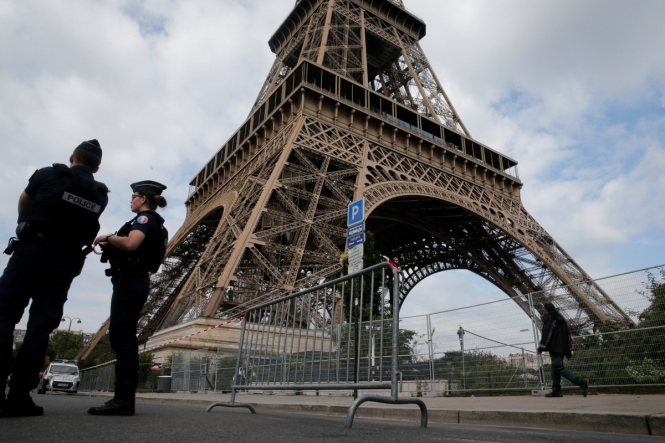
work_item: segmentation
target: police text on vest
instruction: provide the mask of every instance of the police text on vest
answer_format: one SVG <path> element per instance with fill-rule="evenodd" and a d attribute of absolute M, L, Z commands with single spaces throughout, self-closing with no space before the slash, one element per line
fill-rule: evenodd
<path fill-rule="evenodd" d="M 89 201 L 81 197 L 71 194 L 65 191 L 63 195 L 63 200 L 76 205 L 93 212 L 98 213 L 100 212 L 100 206 L 97 204 Z"/>

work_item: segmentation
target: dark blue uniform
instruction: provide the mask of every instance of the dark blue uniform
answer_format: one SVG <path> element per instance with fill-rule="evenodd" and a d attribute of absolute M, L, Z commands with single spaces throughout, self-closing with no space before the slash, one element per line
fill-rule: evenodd
<path fill-rule="evenodd" d="M 113 287 L 109 332 L 111 345 L 116 355 L 115 376 L 115 393 L 113 398 L 102 405 L 90 408 L 87 412 L 92 415 L 117 416 L 127 416 L 135 414 L 135 393 L 137 388 L 139 364 L 136 332 L 142 309 L 149 295 L 149 272 L 156 272 L 165 256 L 168 233 L 163 225 L 164 219 L 153 210 L 159 207 L 166 207 L 166 201 L 160 194 L 167 187 L 150 179 L 129 185 L 134 193 L 132 197 L 132 211 L 137 212 L 137 216 L 121 228 L 116 235 L 120 237 L 129 237 L 132 230 L 140 230 L 145 236 L 134 251 L 128 251 L 117 247 L 108 238 L 101 258 L 102 262 L 110 262 L 112 268 L 107 271 L 107 275 L 111 276 Z M 122 240 L 119 244 L 132 244 L 132 241 Z M 100 236 L 94 241 L 99 242 Z"/>
<path fill-rule="evenodd" d="M 10 371 L 14 327 L 21 319 L 28 302 L 32 299 L 26 335 L 13 367 L 10 385 L 12 392 L 28 392 L 38 386 L 40 370 L 44 362 L 50 334 L 60 323 L 71 282 L 81 272 L 85 258 L 81 251 L 81 244 L 72 244 L 66 236 L 44 235 L 37 230 L 30 238 L 22 239 L 9 261 L 0 280 L 0 388 L 4 389 L 4 383 Z M 62 197 L 63 181 L 60 174 L 53 166 L 37 170 L 30 179 L 25 191 L 34 201 L 43 202 L 57 201 Z M 93 185 L 106 186 L 94 181 L 92 172 L 84 166 L 75 166 L 70 169 L 72 180 L 85 186 Z M 108 202 L 105 192 L 100 192 L 96 217 L 104 210 Z"/>
<path fill-rule="evenodd" d="M 165 248 L 165 241 L 162 217 L 152 211 L 139 212 L 133 222 L 127 224 L 118 232 L 117 236 L 128 236 L 132 230 L 139 230 L 146 236 L 136 250 L 131 252 L 122 252 L 119 259 L 111 259 L 111 263 L 115 271 L 112 277 L 113 288 L 109 332 L 110 343 L 116 355 L 115 380 L 115 396 L 121 398 L 133 398 L 137 389 L 139 364 L 136 331 L 141 312 L 149 293 L 149 272 L 154 260 L 150 259 L 157 252 L 160 256 L 157 261 L 160 262 Z"/>

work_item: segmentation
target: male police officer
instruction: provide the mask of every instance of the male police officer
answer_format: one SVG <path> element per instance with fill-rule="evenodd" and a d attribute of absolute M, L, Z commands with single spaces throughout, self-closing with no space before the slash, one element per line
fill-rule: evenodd
<path fill-rule="evenodd" d="M 86 257 L 81 248 L 92 243 L 99 229 L 98 219 L 108 203 L 108 190 L 104 184 L 95 181 L 93 177 L 101 164 L 102 151 L 97 139 L 80 143 L 70 157 L 70 167 L 58 164 L 37 170 L 32 176 L 24 192 L 20 195 L 18 209 L 19 215 L 17 231 L 18 242 L 0 280 L 0 415 L 6 417 L 43 415 L 43 408 L 34 404 L 28 393 L 39 384 L 39 372 L 44 362 L 50 334 L 60 323 L 68 291 L 73 279 L 80 274 Z M 5 402 L 5 387 L 12 359 L 12 339 L 15 326 L 20 320 L 30 300 L 32 300 L 25 338 L 11 370 L 10 390 Z"/>

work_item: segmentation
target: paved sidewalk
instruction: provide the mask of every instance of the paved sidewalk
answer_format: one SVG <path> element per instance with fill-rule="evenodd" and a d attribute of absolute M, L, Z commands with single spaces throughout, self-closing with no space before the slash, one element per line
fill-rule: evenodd
<path fill-rule="evenodd" d="M 545 398 L 541 396 L 467 397 L 422 397 L 428 409 L 429 422 L 545 428 L 569 430 L 665 436 L 665 395 L 635 395 L 591 394 L 585 398 L 580 395 L 567 395 L 562 398 Z M 310 413 L 344 417 L 353 401 L 353 397 L 302 395 L 278 395 L 239 393 L 235 402 L 252 404 L 259 414 L 263 411 Z M 358 410 L 356 417 L 407 420 L 419 423 L 421 415 L 416 405 L 394 405 L 366 402 Z M 205 407 L 214 402 L 230 402 L 230 394 L 200 393 L 139 393 L 138 400 L 145 401 L 195 403 Z M 214 413 L 224 412 L 224 408 L 215 408 Z M 112 393 L 98 393 L 98 395 L 112 395 Z"/>

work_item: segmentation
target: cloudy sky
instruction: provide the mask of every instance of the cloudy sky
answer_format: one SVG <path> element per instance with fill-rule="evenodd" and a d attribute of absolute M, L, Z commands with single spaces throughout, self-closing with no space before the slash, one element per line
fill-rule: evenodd
<path fill-rule="evenodd" d="M 665 83 L 664 29 L 665 3 L 660 0 L 634 2 L 605 0 L 499 1 L 406 0 L 407 9 L 427 21 L 427 35 L 421 44 L 445 89 L 473 137 L 518 160 L 525 206 L 590 275 L 599 277 L 665 262 Z M 0 0 L 0 189 L 0 239 L 7 239 L 15 229 L 17 199 L 35 169 L 57 162 L 66 162 L 73 148 L 85 139 L 98 138 L 105 152 L 98 178 L 111 188 L 109 207 L 102 217 L 102 232 L 114 232 L 129 218 L 129 183 L 150 178 L 168 184 L 169 207 L 164 213 L 169 231 L 175 233 L 184 220 L 189 180 L 245 119 L 274 58 L 266 42 L 292 8 L 294 0 L 108 0 L 22 1 Z M 466 272 L 449 272 L 423 280 L 405 303 L 403 315 L 431 312 L 504 296 L 499 290 Z M 95 332 L 108 315 L 111 285 L 94 255 L 72 287 L 64 315 L 83 319 L 72 328 Z M 0 267 L 5 268 L 7 256 L 1 255 Z"/>

